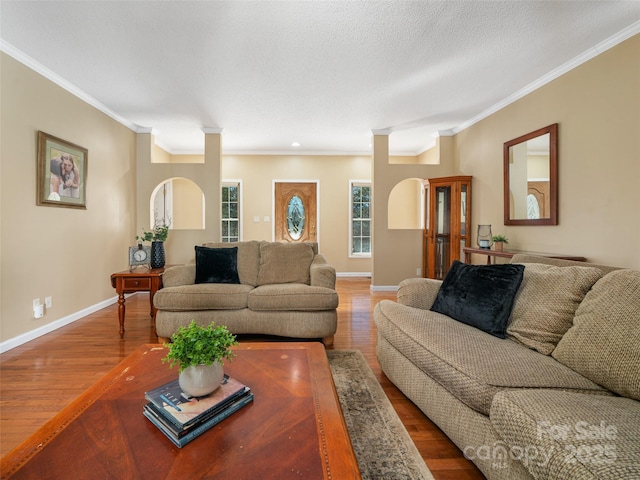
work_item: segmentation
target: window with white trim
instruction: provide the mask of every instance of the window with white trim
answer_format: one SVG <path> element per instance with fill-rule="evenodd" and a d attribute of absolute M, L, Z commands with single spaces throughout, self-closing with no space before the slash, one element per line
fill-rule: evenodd
<path fill-rule="evenodd" d="M 240 240 L 240 182 L 223 182 L 222 187 L 222 196 L 221 200 L 222 212 L 222 219 L 221 232 L 222 242 L 236 242 Z"/>
<path fill-rule="evenodd" d="M 371 186 L 370 182 L 355 181 L 350 181 L 350 227 L 349 231 L 350 243 L 350 257 L 371 257 Z"/>

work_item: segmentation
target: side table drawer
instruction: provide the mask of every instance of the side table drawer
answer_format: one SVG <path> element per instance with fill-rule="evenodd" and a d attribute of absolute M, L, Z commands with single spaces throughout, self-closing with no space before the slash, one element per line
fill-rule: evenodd
<path fill-rule="evenodd" d="M 151 289 L 151 279 L 143 277 L 133 277 L 129 278 L 123 278 L 123 286 L 124 290 L 138 290 L 142 291 Z"/>

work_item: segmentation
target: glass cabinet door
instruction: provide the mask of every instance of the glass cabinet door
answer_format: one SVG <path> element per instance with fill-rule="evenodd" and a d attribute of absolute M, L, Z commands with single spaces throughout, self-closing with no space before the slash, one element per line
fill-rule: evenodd
<path fill-rule="evenodd" d="M 435 246 L 435 274 L 436 278 L 443 278 L 448 268 L 449 252 L 451 247 L 450 223 L 451 211 L 451 187 L 447 186 L 435 188 L 436 201 L 435 222 L 434 226 L 435 230 Z"/>
<path fill-rule="evenodd" d="M 426 276 L 430 278 L 444 279 L 454 260 L 459 260 L 464 258 L 463 248 L 469 246 L 470 240 L 471 210 L 471 176 L 456 176 L 428 180 L 429 186 L 429 212 L 426 236 L 426 250 L 423 254 L 426 261 Z"/>
<path fill-rule="evenodd" d="M 468 185 L 462 184 L 460 187 L 460 203 L 459 208 L 460 212 L 459 227 L 459 240 L 458 259 L 462 259 L 465 258 L 463 249 L 470 244 L 468 219 L 469 215 L 467 211 L 467 193 Z"/>

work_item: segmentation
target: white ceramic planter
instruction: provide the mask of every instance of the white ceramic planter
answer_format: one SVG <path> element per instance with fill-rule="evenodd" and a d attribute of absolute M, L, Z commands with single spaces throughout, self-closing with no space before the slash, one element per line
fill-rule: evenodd
<path fill-rule="evenodd" d="M 183 392 L 189 395 L 198 397 L 206 395 L 216 390 L 221 384 L 224 374 L 222 364 L 216 362 L 212 365 L 200 365 L 187 367 L 179 376 L 179 384 Z"/>

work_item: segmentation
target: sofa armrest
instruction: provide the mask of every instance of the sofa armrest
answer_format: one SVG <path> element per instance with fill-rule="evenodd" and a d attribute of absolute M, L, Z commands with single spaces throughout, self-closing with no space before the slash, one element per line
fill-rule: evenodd
<path fill-rule="evenodd" d="M 323 255 L 317 253 L 313 259 L 310 268 L 310 285 L 328 288 L 335 290 L 336 276 L 335 268 L 328 263 Z"/>
<path fill-rule="evenodd" d="M 163 287 L 168 287 L 195 284 L 195 263 L 189 264 L 174 266 L 169 268 L 164 272 L 162 277 L 163 281 Z"/>
<path fill-rule="evenodd" d="M 434 302 L 441 285 L 443 281 L 439 280 L 422 278 L 410 278 L 402 281 L 399 285 L 397 296 L 398 303 L 419 309 L 429 310 Z"/>

